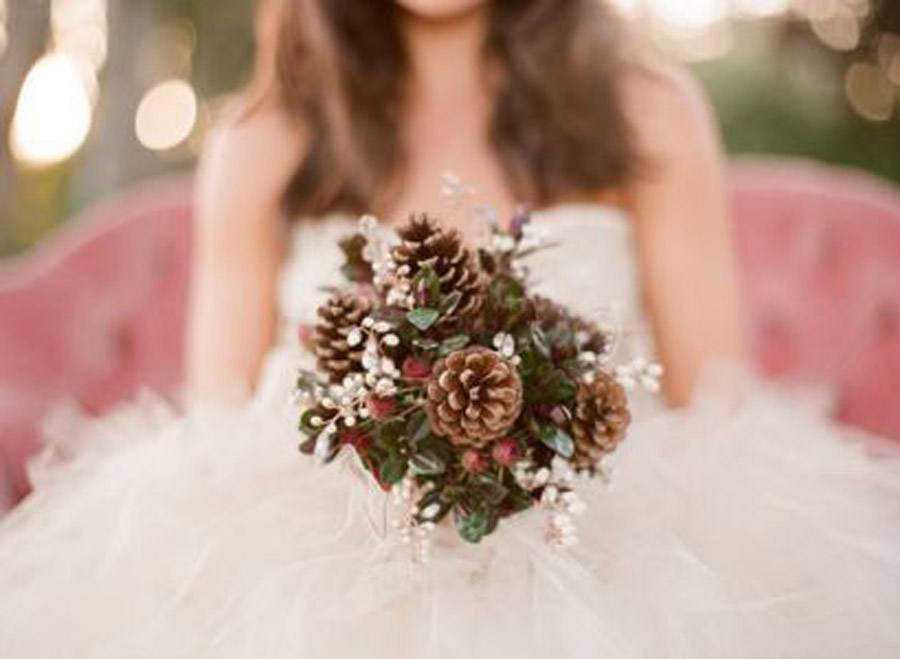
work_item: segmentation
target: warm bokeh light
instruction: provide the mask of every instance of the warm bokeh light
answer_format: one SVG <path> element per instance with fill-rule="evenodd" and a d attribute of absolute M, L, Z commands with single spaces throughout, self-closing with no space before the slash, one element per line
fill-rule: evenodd
<path fill-rule="evenodd" d="M 732 25 L 735 19 L 747 18 L 756 19 L 791 14 L 810 23 L 810 27 L 821 41 L 830 48 L 840 51 L 852 51 L 860 44 L 862 20 L 871 13 L 871 0 L 612 0 L 627 14 L 638 17 L 642 24 L 647 26 L 653 36 L 660 37 L 676 56 L 686 60 L 716 59 L 728 55 L 734 45 Z"/>
<path fill-rule="evenodd" d="M 689 2 L 682 0 L 653 0 L 651 7 L 664 24 L 676 31 L 684 31 L 689 32 L 707 29 L 728 16 L 729 6 L 727 0 L 693 0 Z"/>
<path fill-rule="evenodd" d="M 43 57 L 31 69 L 24 83 L 18 99 L 10 134 L 10 143 L 13 154 L 21 162 L 32 165 L 48 165 L 67 159 L 79 149 L 88 135 L 91 126 L 92 108 L 89 87 L 86 83 L 86 72 L 67 54 L 55 53 Z"/>
<path fill-rule="evenodd" d="M 822 18 L 812 19 L 810 25 L 816 36 L 827 46 L 835 50 L 848 52 L 854 50 L 859 44 L 861 33 L 860 21 L 856 14 L 847 6 L 838 6 L 834 12 Z"/>
<path fill-rule="evenodd" d="M 162 151 L 174 148 L 186 140 L 191 134 L 197 121 L 198 105 L 196 94 L 190 84 L 183 80 L 174 79 L 159 83 L 148 91 L 140 103 L 135 120 L 135 128 L 138 139 L 143 146 L 154 151 Z"/>
<path fill-rule="evenodd" d="M 779 15 L 787 11 L 791 8 L 791 0 L 732 0 L 732 6 L 737 13 L 753 17 L 766 17 Z"/>
<path fill-rule="evenodd" d="M 892 117 L 895 104 L 895 91 L 890 81 L 882 70 L 877 65 L 860 62 L 856 62 L 848 68 L 845 79 L 845 86 L 848 99 L 852 108 L 861 116 L 872 121 L 887 121 Z"/>
<path fill-rule="evenodd" d="M 79 59 L 83 59 L 85 64 L 95 69 L 102 68 L 107 55 L 106 12 L 106 0 L 53 0 L 51 7 L 51 22 L 54 50 L 63 51 Z"/>

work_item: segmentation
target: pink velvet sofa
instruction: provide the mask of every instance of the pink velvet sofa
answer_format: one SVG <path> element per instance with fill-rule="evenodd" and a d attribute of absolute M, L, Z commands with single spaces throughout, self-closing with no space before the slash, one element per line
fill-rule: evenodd
<path fill-rule="evenodd" d="M 191 212 L 189 179 L 177 178 L 149 183 L 100 205 L 69 222 L 61 233 L 27 256 L 0 265 L 0 510 L 20 499 L 29 489 L 23 463 L 39 447 L 39 421 L 60 402 L 74 402 L 94 414 L 132 396 L 141 385 L 171 395 L 182 380 L 183 358 L 182 338 L 187 294 Z M 890 185 L 868 176 L 802 161 L 759 161 L 738 162 L 731 170 L 731 196 L 752 348 L 759 371 L 770 379 L 826 385 L 836 392 L 835 416 L 841 421 L 894 438 L 900 438 L 900 193 Z"/>

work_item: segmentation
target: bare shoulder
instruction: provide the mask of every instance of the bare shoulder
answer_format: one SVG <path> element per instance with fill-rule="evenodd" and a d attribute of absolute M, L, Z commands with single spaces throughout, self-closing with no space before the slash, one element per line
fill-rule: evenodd
<path fill-rule="evenodd" d="M 233 101 L 208 135 L 198 170 L 197 201 L 202 206 L 213 198 L 225 203 L 249 199 L 256 203 L 277 203 L 293 175 L 302 156 L 306 141 L 303 132 L 285 111 L 273 104 L 260 102 L 248 97 L 242 97 Z"/>
<path fill-rule="evenodd" d="M 661 156 L 675 152 L 691 151 L 684 146 L 689 145 L 695 148 L 718 150 L 718 131 L 714 114 L 707 97 L 700 85 L 688 71 L 680 67 L 664 63 L 654 63 L 642 69 L 631 72 L 624 80 L 622 90 L 624 107 L 632 125 L 639 148 L 652 155 Z"/>

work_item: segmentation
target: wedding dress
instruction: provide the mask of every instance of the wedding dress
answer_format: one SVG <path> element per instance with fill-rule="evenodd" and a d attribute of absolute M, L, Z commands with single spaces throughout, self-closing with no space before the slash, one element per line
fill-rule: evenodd
<path fill-rule="evenodd" d="M 890 450 L 875 459 L 871 439 L 826 421 L 814 397 L 786 396 L 730 368 L 713 369 L 690 409 L 669 412 L 651 396 L 636 394 L 635 419 L 625 443 L 613 457 L 610 484 L 587 478 L 576 487 L 589 509 L 579 520 L 580 544 L 564 550 L 545 543 L 538 509 L 510 518 L 478 545 L 466 544 L 451 527 L 438 526 L 429 563 L 417 563 L 386 521 L 387 497 L 347 448 L 325 468 L 298 453 L 297 408 L 289 401 L 294 372 L 312 361 L 297 339 L 298 327 L 313 320 L 323 285 L 339 282 L 337 240 L 355 229 L 348 217 L 297 223 L 280 286 L 281 338 L 269 354 L 258 390 L 246 405 L 175 412 L 149 395 L 99 420 L 57 421 L 50 446 L 33 467 L 35 492 L 0 525 L 0 658 L 60 657 L 317 657 L 466 658 L 479 657 L 646 658 L 900 658 L 900 463 Z M 564 205 L 535 215 L 559 246 L 532 257 L 537 289 L 586 315 L 614 320 L 621 330 L 617 351 L 653 356 L 627 219 L 614 210 L 592 205 Z"/>

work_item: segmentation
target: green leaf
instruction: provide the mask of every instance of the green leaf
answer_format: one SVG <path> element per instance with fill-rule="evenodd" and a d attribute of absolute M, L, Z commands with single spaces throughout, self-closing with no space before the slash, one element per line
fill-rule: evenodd
<path fill-rule="evenodd" d="M 545 334 L 537 324 L 532 324 L 529 329 L 530 339 L 533 346 L 542 356 L 548 359 L 550 358 L 551 354 L 550 348 Z"/>
<path fill-rule="evenodd" d="M 317 377 L 314 372 L 306 370 L 300 370 L 297 375 L 295 385 L 298 390 L 305 391 L 312 391 L 315 387 L 317 383 Z"/>
<path fill-rule="evenodd" d="M 470 338 L 466 335 L 457 335 L 445 339 L 441 344 L 439 353 L 442 357 L 463 348 L 470 342 Z"/>
<path fill-rule="evenodd" d="M 523 377 L 527 377 L 537 371 L 540 366 L 547 361 L 534 349 L 529 347 L 524 349 L 519 350 L 518 355 L 520 358 L 519 370 Z"/>
<path fill-rule="evenodd" d="M 421 331 L 426 331 L 435 323 L 439 316 L 438 310 L 426 307 L 421 307 L 409 311 L 406 316 L 407 321 Z"/>
<path fill-rule="evenodd" d="M 438 348 L 441 344 L 433 339 L 423 338 L 416 338 L 411 342 L 414 346 L 427 351 L 433 350 Z"/>
<path fill-rule="evenodd" d="M 393 451 L 388 453 L 387 457 L 381 464 L 379 469 L 381 480 L 388 484 L 392 485 L 401 481 L 406 474 L 408 465 L 406 459 L 397 452 Z"/>
<path fill-rule="evenodd" d="M 420 410 L 412 414 L 406 426 L 406 433 L 410 443 L 414 445 L 425 439 L 431 432 L 430 422 L 426 413 Z"/>
<path fill-rule="evenodd" d="M 313 409 L 306 410 L 301 416 L 299 423 L 299 430 L 304 433 L 310 435 L 316 435 L 323 429 L 320 427 L 313 426 L 311 421 L 313 417 L 317 415 L 317 410 Z"/>
<path fill-rule="evenodd" d="M 508 495 L 508 489 L 500 483 L 488 476 L 483 476 L 469 487 L 473 497 L 477 500 L 485 501 L 490 504 L 496 506 Z"/>
<path fill-rule="evenodd" d="M 421 522 L 426 521 L 437 523 L 448 513 L 452 506 L 452 499 L 445 497 L 442 490 L 438 489 L 429 492 L 422 497 L 417 504 L 419 511 L 416 516 L 417 521 Z M 438 512 L 426 519 L 422 516 L 422 512 L 436 504 L 438 507 Z"/>
<path fill-rule="evenodd" d="M 570 458 L 574 453 L 574 442 L 571 436 L 557 426 L 548 425 L 541 427 L 538 437 L 542 443 L 564 458 Z"/>
<path fill-rule="evenodd" d="M 423 452 L 415 454 L 410 460 L 409 465 L 410 471 L 415 475 L 437 475 L 446 472 L 446 465 L 440 456 L 432 452 Z"/>
<path fill-rule="evenodd" d="M 554 367 L 548 362 L 541 363 L 533 374 L 534 380 L 526 396 L 530 402 L 566 403 L 572 400 L 577 393 L 578 388 L 577 383 L 573 380 L 563 371 Z"/>
<path fill-rule="evenodd" d="M 559 402 L 567 402 L 577 395 L 578 385 L 570 378 L 560 371 L 556 371 L 556 373 L 551 391 L 551 395 L 554 401 Z"/>
<path fill-rule="evenodd" d="M 406 425 L 402 420 L 395 419 L 382 423 L 378 428 L 375 442 L 376 446 L 386 451 L 390 451 L 396 448 L 399 443 L 400 438 L 405 434 Z"/>
<path fill-rule="evenodd" d="M 477 509 L 469 512 L 464 512 L 460 508 L 456 508 L 456 513 L 455 517 L 456 527 L 461 537 L 467 541 L 473 543 L 477 543 L 496 528 L 498 517 L 496 511 L 488 508 L 481 507 Z"/>
<path fill-rule="evenodd" d="M 433 491 L 440 496 L 441 500 L 449 504 L 456 502 L 465 492 L 465 488 L 463 485 L 455 484 L 449 484 L 438 490 Z"/>
<path fill-rule="evenodd" d="M 377 321 L 384 321 L 395 327 L 401 324 L 406 314 L 404 310 L 398 307 L 379 307 L 370 313 L 370 316 Z"/>

